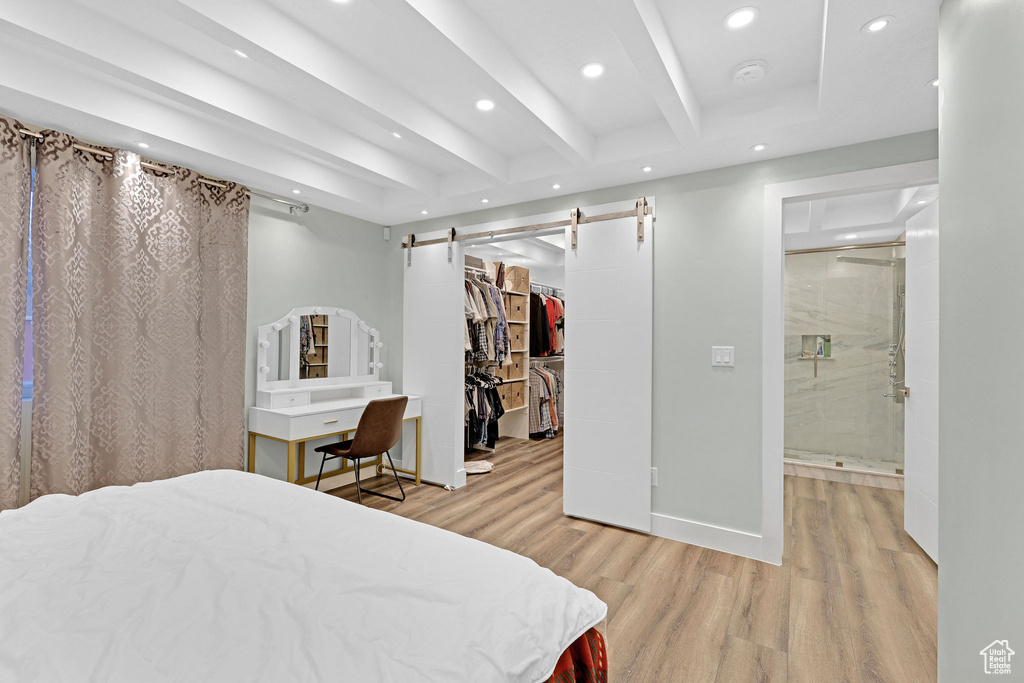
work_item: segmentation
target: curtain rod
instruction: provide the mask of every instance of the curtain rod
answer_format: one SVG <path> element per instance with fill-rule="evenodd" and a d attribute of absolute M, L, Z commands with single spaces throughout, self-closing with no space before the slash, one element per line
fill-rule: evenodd
<path fill-rule="evenodd" d="M 493 237 L 526 232 L 534 232 L 559 227 L 567 227 L 575 224 L 579 225 L 596 222 L 631 217 L 638 217 L 642 207 L 643 215 L 651 215 L 652 207 L 647 203 L 645 198 L 639 198 L 637 209 L 599 215 L 591 217 L 583 216 L 578 209 L 573 210 L 579 218 L 531 225 L 463 235 L 454 234 L 455 228 L 449 228 L 450 237 L 446 237 L 420 241 L 416 240 L 415 235 L 410 235 L 412 248 L 440 244 L 444 244 L 454 241 L 474 240 L 484 237 L 495 238 Z M 401 245 L 403 249 L 410 248 L 409 241 L 403 241 Z M 642 234 L 638 225 L 638 234 Z"/>
<path fill-rule="evenodd" d="M 246 189 L 246 194 L 289 206 L 289 210 L 292 214 L 296 211 L 306 214 L 309 210 L 308 204 L 289 201 L 248 189 Z M 103 157 L 110 161 L 114 156 L 111 152 L 76 143 L 72 145 L 77 150 Z M 145 161 L 141 161 L 141 166 L 148 169 L 168 175 L 176 175 L 176 169 Z M 208 186 L 223 189 L 227 188 L 226 184 L 200 176 L 199 182 Z M 24 129 L 19 129 L 20 134 L 34 138 L 37 142 L 46 138 L 43 134 Z"/>

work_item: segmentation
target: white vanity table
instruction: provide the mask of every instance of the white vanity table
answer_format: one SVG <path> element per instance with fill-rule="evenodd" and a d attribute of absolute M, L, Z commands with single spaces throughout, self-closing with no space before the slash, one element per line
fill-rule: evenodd
<path fill-rule="evenodd" d="M 249 409 L 248 472 L 254 472 L 256 436 L 287 444 L 287 481 L 303 485 L 316 481 L 316 476 L 305 477 L 305 442 L 338 435 L 345 441 L 355 431 L 364 408 L 371 400 L 393 396 L 391 383 L 379 380 L 381 342 L 377 330 L 370 328 L 354 312 L 332 307 L 303 307 L 294 309 L 281 320 L 259 327 L 257 333 L 257 385 L 256 406 Z M 413 476 L 416 484 L 420 484 L 421 399 L 410 395 L 404 420 L 415 422 L 415 470 L 396 469 L 401 473 Z M 363 463 L 363 467 L 385 467 L 380 457 Z M 350 464 L 331 475 L 354 470 Z"/>

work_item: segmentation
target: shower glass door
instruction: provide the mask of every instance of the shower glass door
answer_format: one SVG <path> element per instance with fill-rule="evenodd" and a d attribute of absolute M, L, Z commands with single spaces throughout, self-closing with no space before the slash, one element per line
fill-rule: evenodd
<path fill-rule="evenodd" d="M 902 394 L 903 354 L 899 346 L 905 273 L 905 247 L 900 246 L 786 255 L 785 457 L 791 460 L 861 470 L 903 473 L 904 408 Z"/>

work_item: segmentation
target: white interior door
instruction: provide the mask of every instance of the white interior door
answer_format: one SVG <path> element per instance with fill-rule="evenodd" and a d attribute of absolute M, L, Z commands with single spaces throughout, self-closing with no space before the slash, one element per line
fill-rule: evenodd
<path fill-rule="evenodd" d="M 939 206 L 937 202 L 907 221 L 906 385 L 911 391 L 905 403 L 905 529 L 934 561 L 938 562 L 938 463 L 939 455 L 938 432 L 939 358 Z"/>
<path fill-rule="evenodd" d="M 564 460 L 564 514 L 643 531 L 651 531 L 651 441 L 653 290 L 653 218 L 647 215 L 643 242 L 637 242 L 637 221 L 635 217 L 586 224 L 579 227 L 577 249 L 571 249 L 571 228 L 566 232 L 566 326 Z"/>

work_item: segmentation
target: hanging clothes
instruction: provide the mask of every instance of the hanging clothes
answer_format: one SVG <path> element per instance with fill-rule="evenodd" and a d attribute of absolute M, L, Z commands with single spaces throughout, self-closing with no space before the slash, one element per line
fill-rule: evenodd
<path fill-rule="evenodd" d="M 534 292 L 530 296 L 530 334 L 531 356 L 539 357 L 563 354 L 565 345 L 564 330 L 565 307 L 563 299 Z"/>
<path fill-rule="evenodd" d="M 464 334 L 467 362 L 490 362 L 500 367 L 511 360 L 511 337 L 503 297 L 500 289 L 493 284 L 471 276 L 465 280 L 466 293 L 465 300 L 466 329 Z"/>
<path fill-rule="evenodd" d="M 554 438 L 562 423 L 562 398 L 563 386 L 561 376 L 557 371 L 545 366 L 539 366 L 530 369 L 530 411 L 529 415 L 530 427 L 530 438 Z"/>
<path fill-rule="evenodd" d="M 465 375 L 465 448 L 466 452 L 476 449 L 492 452 L 499 437 L 498 420 L 505 412 L 497 387 L 504 383 L 502 379 L 482 372 Z"/>

